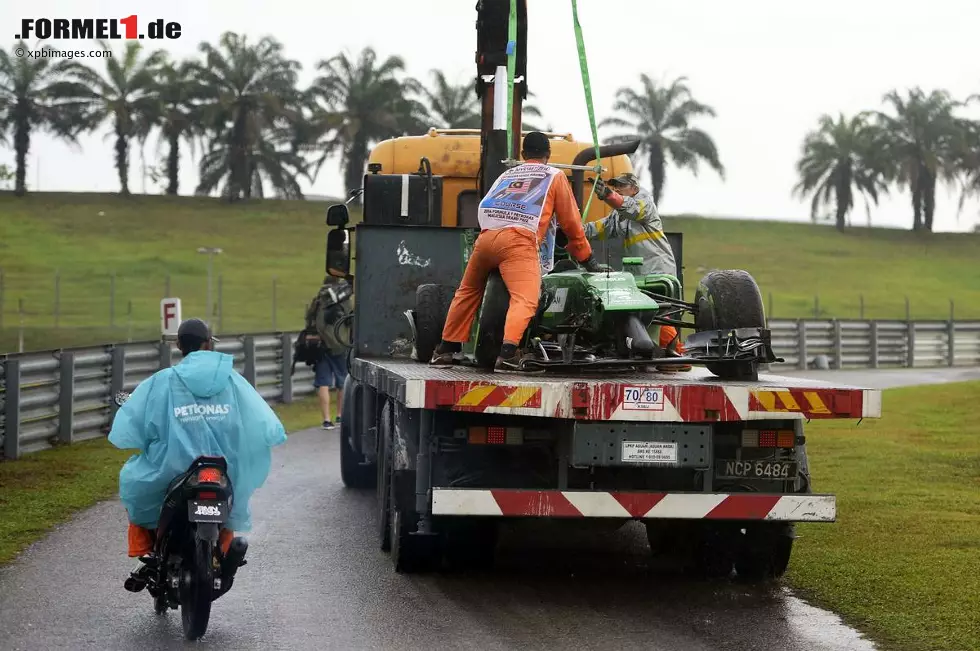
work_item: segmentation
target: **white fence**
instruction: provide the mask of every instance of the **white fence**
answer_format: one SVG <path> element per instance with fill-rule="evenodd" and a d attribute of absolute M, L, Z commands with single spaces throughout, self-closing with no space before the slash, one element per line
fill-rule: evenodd
<path fill-rule="evenodd" d="M 0 356 L 0 447 L 4 458 L 13 459 L 26 452 L 106 435 L 111 420 L 114 392 L 131 389 L 154 372 L 172 364 L 179 354 L 170 344 L 143 342 Z M 786 368 L 807 368 L 817 356 L 826 356 L 832 369 L 962 366 L 980 366 L 980 322 L 938 322 L 803 320 L 773 320 L 769 324 L 773 334 L 773 349 L 786 362 L 772 365 L 773 373 Z M 223 335 L 216 349 L 235 356 L 235 368 L 249 380 L 269 403 L 290 402 L 296 397 L 313 394 L 313 372 L 304 364 L 299 364 L 291 377 L 292 347 L 296 333 Z"/>

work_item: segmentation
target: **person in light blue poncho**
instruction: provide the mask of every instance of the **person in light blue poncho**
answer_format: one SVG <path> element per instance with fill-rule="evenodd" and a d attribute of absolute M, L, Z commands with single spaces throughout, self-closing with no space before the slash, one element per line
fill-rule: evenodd
<path fill-rule="evenodd" d="M 266 480 L 271 467 L 271 448 L 285 442 L 286 434 L 278 417 L 256 390 L 233 367 L 233 356 L 213 351 L 214 339 L 207 325 L 199 319 L 188 319 L 178 328 L 178 346 L 185 358 L 174 367 L 160 370 L 138 385 L 130 397 L 116 413 L 108 439 L 116 448 L 140 450 L 121 469 L 119 479 L 120 498 L 127 511 L 129 520 L 129 557 L 141 557 L 152 553 L 155 532 L 167 489 L 171 481 L 184 473 L 196 458 L 203 455 L 225 457 L 234 492 L 234 502 L 226 530 L 222 530 L 219 542 L 225 554 L 235 531 L 251 531 L 250 497 Z"/>

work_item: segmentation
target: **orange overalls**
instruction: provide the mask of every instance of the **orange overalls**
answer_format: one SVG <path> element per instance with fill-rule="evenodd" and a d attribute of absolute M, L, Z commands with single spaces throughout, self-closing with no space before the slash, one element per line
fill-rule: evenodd
<path fill-rule="evenodd" d="M 133 557 L 146 556 L 152 552 L 155 540 L 155 532 L 129 522 L 128 533 L 128 556 Z M 227 529 L 221 529 L 219 535 L 219 543 L 222 553 L 226 555 L 234 536 L 234 532 Z"/>
<path fill-rule="evenodd" d="M 529 161 L 502 174 L 481 203 L 480 212 L 481 230 L 449 310 L 442 337 L 445 342 L 464 343 L 469 339 L 471 328 L 483 297 L 488 276 L 493 269 L 498 269 L 510 294 L 510 303 L 505 322 L 503 343 L 518 345 L 537 308 L 540 296 L 541 276 L 539 257 L 539 245 L 546 233 L 553 214 L 557 214 L 558 223 L 568 238 L 566 249 L 575 260 L 584 261 L 592 254 L 591 246 L 585 236 L 578 207 L 570 184 L 565 174 L 536 160 Z M 493 207 L 493 200 L 524 202 L 534 212 L 521 217 L 519 213 Z M 545 192 L 544 183 L 549 183 Z"/>

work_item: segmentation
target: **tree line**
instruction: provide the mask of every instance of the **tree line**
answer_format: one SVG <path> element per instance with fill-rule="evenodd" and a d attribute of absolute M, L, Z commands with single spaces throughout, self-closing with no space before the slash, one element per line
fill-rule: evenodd
<path fill-rule="evenodd" d="M 343 53 L 315 63 L 316 79 L 305 89 L 298 85 L 299 62 L 286 56 L 282 43 L 269 36 L 256 40 L 228 31 L 215 44 L 201 42 L 196 56 L 178 61 L 162 50 L 147 50 L 139 43 L 127 43 L 120 56 L 99 59 L 98 68 L 49 56 L 15 57 L 0 48 L 0 142 L 15 152 L 14 189 L 17 196 L 26 194 L 27 157 L 34 132 L 45 132 L 74 144 L 80 134 L 111 126 L 121 195 L 129 195 L 129 160 L 135 146 L 142 151 L 154 135 L 160 163 L 151 167 L 150 177 L 163 179 L 166 194 L 178 195 L 181 147 L 200 148 L 197 194 L 217 194 L 231 201 L 264 197 L 269 189 L 281 198 L 302 198 L 299 180 L 314 181 L 327 157 L 339 155 L 346 189 L 358 188 L 372 147 L 383 139 L 422 133 L 428 128 L 480 128 L 480 106 L 472 83 L 454 83 L 441 71 L 433 69 L 429 85 L 406 74 L 405 60 L 397 56 L 382 58 L 370 47 L 353 56 Z M 942 90 L 927 95 L 917 88 L 902 95 L 894 91 L 884 98 L 892 113 L 871 112 L 852 117 L 822 117 L 818 129 L 806 136 L 798 168 L 800 183 L 792 190 L 803 197 L 811 194 L 814 217 L 822 206 L 834 204 L 837 226 L 843 229 L 857 194 L 875 202 L 893 185 L 911 189 L 915 229 L 931 230 L 937 181 L 960 184 L 961 200 L 980 189 L 980 125 L 956 114 L 967 103 L 954 101 Z M 659 203 L 665 189 L 668 164 L 698 173 L 703 163 L 724 178 L 725 170 L 712 137 L 695 124 L 698 118 L 715 117 L 715 109 L 694 99 L 683 76 L 662 84 L 641 73 L 638 85 L 617 90 L 611 116 L 598 124 L 619 131 L 605 142 L 641 139 L 638 155 L 649 176 L 652 193 Z M 543 116 L 531 102 L 524 106 L 525 130 L 543 130 L 530 122 Z M 31 49 L 21 40 L 12 49 Z"/>

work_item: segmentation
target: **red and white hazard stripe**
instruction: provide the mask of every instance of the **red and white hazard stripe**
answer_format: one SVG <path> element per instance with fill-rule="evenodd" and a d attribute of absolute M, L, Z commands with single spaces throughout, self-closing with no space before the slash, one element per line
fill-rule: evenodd
<path fill-rule="evenodd" d="M 836 518 L 836 496 L 823 494 L 789 495 L 754 493 L 675 493 L 535 490 L 459 489 L 433 488 L 432 515 L 455 516 L 667 519 L 757 520 L 805 522 L 833 522 Z"/>

